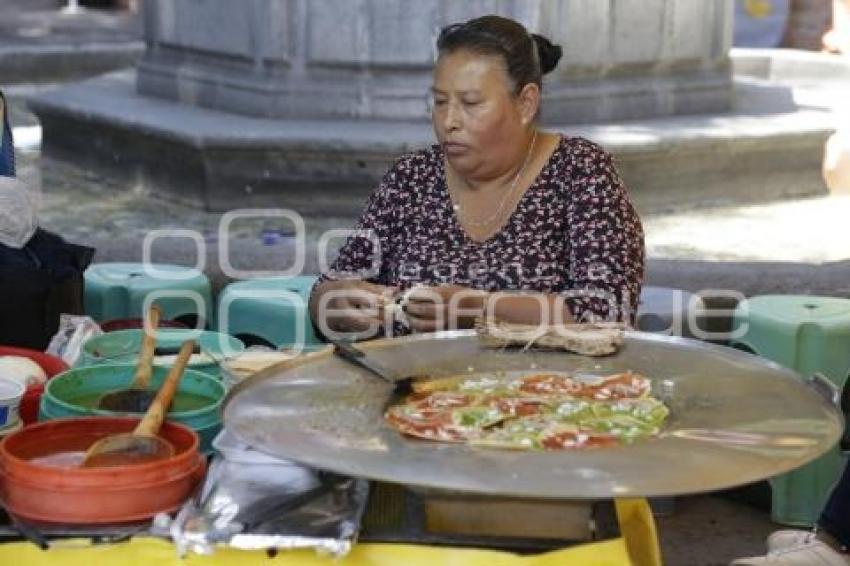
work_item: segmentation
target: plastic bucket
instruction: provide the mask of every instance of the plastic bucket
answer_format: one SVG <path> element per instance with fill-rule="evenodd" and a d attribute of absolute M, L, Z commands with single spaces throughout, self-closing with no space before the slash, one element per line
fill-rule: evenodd
<path fill-rule="evenodd" d="M 32 459 L 61 452 L 84 452 L 94 441 L 112 434 L 132 431 L 139 419 L 106 417 L 58 420 L 29 426 L 5 438 L 0 444 L 0 488 L 4 506 L 12 514 L 32 521 L 71 524 L 108 524 L 144 520 L 160 512 L 169 512 L 178 508 L 192 493 L 204 474 L 205 460 L 198 452 L 198 437 L 191 429 L 174 423 L 165 423 L 159 434 L 174 446 L 175 456 L 157 462 L 100 468 L 58 468 L 34 463 Z"/>
<path fill-rule="evenodd" d="M 34 350 L 5 346 L 0 346 L 0 356 L 21 356 L 32 360 L 40 366 L 47 376 L 48 380 L 70 368 L 62 359 L 55 356 Z M 24 424 L 29 424 L 37 421 L 39 404 L 45 385 L 39 384 L 27 388 L 19 407 L 19 415 Z"/>
<path fill-rule="evenodd" d="M 221 420 L 207 424 L 191 425 L 191 427 L 199 438 L 200 446 L 199 450 L 205 455 L 210 455 L 214 453 L 214 449 L 212 445 L 213 441 L 221 431 L 223 426 Z M 45 407 L 43 403 L 38 413 L 38 420 L 42 422 L 51 421 L 59 419 L 69 418 L 65 411 L 55 411 L 55 406 L 49 406 Z M 173 422 L 181 422 L 170 416 Z M 113 415 L 119 413 L 109 413 Z M 2 436 L 2 431 L 0 431 L 0 436 Z M 96 411 L 99 413 L 103 411 Z"/>
<path fill-rule="evenodd" d="M 135 372 L 135 366 L 127 364 L 102 365 L 74 368 L 49 381 L 41 400 L 39 421 L 85 416 L 116 416 L 132 414 L 96 409 L 97 399 L 106 392 L 129 387 Z M 186 425 L 195 430 L 201 438 L 201 452 L 208 453 L 212 451 L 211 442 L 221 428 L 221 407 L 226 391 L 221 382 L 215 378 L 198 371 L 186 369 L 171 409 L 167 415 L 167 419 Z M 155 366 L 150 388 L 157 388 L 164 380 L 169 368 Z"/>
<path fill-rule="evenodd" d="M 245 350 L 244 344 L 236 338 L 219 332 L 175 329 L 161 329 L 156 332 L 156 348 L 167 348 L 176 352 L 184 341 L 192 339 L 198 341 L 202 353 L 193 355 L 189 362 L 189 368 L 220 378 L 221 370 L 218 362 Z M 90 366 L 102 363 L 114 364 L 119 363 L 135 363 L 139 353 L 142 335 L 142 329 L 111 332 L 90 338 L 84 345 L 76 367 Z M 154 365 L 172 365 L 175 356 L 155 356 Z"/>
<path fill-rule="evenodd" d="M 19 406 L 26 389 L 24 385 L 16 380 L 9 378 L 5 378 L 0 375 L 0 429 L 15 426 L 19 421 Z"/>

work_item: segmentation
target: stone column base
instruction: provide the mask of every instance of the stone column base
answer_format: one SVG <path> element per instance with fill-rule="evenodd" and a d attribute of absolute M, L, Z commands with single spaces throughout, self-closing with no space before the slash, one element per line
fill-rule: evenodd
<path fill-rule="evenodd" d="M 431 145 L 434 140 L 430 125 L 392 121 L 294 120 L 250 118 L 138 95 L 134 89 L 134 72 L 122 72 L 79 83 L 35 97 L 29 103 L 43 125 L 43 152 L 112 169 L 116 175 L 129 176 L 159 195 L 210 210 L 268 206 L 294 208 L 306 214 L 357 213 L 392 162 L 403 153 Z M 625 122 L 619 124 L 549 125 L 548 129 L 593 140 L 614 154 L 619 170 L 640 210 L 723 203 L 762 202 L 772 199 L 826 193 L 820 172 L 824 143 L 835 127 L 830 112 L 786 109 L 768 114 L 771 97 L 762 92 L 770 86 L 738 84 L 739 99 L 749 88 L 765 100 L 752 100 L 765 114 L 715 114 Z"/>

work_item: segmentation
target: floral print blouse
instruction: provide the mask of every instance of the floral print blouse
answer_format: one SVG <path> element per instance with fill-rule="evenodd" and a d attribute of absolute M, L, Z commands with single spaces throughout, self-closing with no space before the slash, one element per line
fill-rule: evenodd
<path fill-rule="evenodd" d="M 564 136 L 501 230 L 482 243 L 469 238 L 458 219 L 446 183 L 444 155 L 440 145 L 402 156 L 384 177 L 330 269 L 318 281 L 353 277 L 405 289 L 415 285 L 460 285 L 487 291 L 518 290 L 563 294 L 574 317 L 579 321 L 600 320 L 634 321 L 644 270 L 644 237 L 641 223 L 608 153 L 595 144 L 583 138 Z"/>

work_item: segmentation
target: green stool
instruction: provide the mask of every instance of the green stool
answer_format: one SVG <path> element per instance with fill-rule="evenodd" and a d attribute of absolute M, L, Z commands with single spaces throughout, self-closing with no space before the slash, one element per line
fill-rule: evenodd
<path fill-rule="evenodd" d="M 825 297 L 771 295 L 755 297 L 741 303 L 735 310 L 732 329 L 743 334 L 733 340 L 733 345 L 742 345 L 755 353 L 808 376 L 818 372 L 829 378 L 840 390 L 850 373 L 850 300 Z M 776 522 L 789 525 L 810 526 L 816 522 L 822 508 L 843 468 L 840 450 L 836 447 L 822 457 L 799 469 L 771 480 L 772 494 L 772 519 Z"/>
<path fill-rule="evenodd" d="M 142 318 L 145 298 L 153 293 L 165 320 L 198 318 L 198 327 L 203 328 L 212 321 L 213 306 L 209 279 L 204 274 L 195 269 L 175 265 L 131 263 L 103 263 L 91 265 L 84 273 L 85 282 L 84 303 L 85 312 L 98 322 L 117 319 Z"/>
<path fill-rule="evenodd" d="M 220 294 L 218 304 L 218 331 L 238 337 L 248 345 L 263 343 L 277 348 L 291 346 L 299 342 L 299 325 L 303 325 L 303 346 L 308 349 L 324 344 L 315 334 L 310 318 L 308 308 L 309 294 L 317 278 L 313 276 L 296 276 L 253 279 L 232 283 L 224 288 Z"/>

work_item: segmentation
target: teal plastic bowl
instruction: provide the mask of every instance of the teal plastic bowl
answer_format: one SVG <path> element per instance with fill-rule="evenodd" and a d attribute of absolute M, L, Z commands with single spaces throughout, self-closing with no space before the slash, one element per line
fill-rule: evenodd
<path fill-rule="evenodd" d="M 201 354 L 193 356 L 189 363 L 188 368 L 219 378 L 221 377 L 221 368 L 215 360 L 222 361 L 245 350 L 244 344 L 236 338 L 219 332 L 177 329 L 158 329 L 156 335 L 156 347 L 177 350 L 184 341 L 192 339 L 197 341 L 201 349 Z M 81 355 L 74 367 L 83 367 L 101 364 L 135 364 L 140 350 L 143 330 L 133 329 L 106 333 L 90 338 L 83 346 Z M 170 361 L 159 362 L 155 359 L 155 364 L 171 365 L 175 356 L 169 356 Z"/>
<path fill-rule="evenodd" d="M 139 413 L 121 413 L 94 408 L 98 398 L 106 392 L 129 387 L 135 372 L 135 366 L 130 364 L 101 364 L 93 366 L 74 368 L 55 377 L 48 382 L 41 400 L 39 410 L 39 420 L 89 416 L 139 415 Z M 221 406 L 226 392 L 225 388 L 219 380 L 203 372 L 187 369 L 182 377 L 174 405 L 167 415 L 167 419 L 187 425 L 196 431 L 201 439 L 201 450 L 206 453 L 212 452 L 211 442 L 221 428 Z M 158 388 L 164 380 L 169 368 L 155 366 L 150 387 Z"/>

